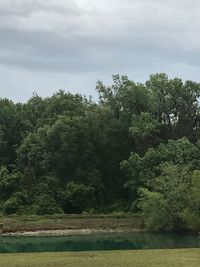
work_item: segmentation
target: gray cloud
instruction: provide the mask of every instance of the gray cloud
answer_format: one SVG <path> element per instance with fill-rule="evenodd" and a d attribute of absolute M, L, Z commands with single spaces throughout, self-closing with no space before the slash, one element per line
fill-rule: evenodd
<path fill-rule="evenodd" d="M 2 78 L 0 84 L 0 96 L 6 96 L 18 100 L 23 100 L 30 96 L 30 92 L 38 88 L 42 95 L 47 95 L 61 87 L 71 91 L 75 86 L 77 91 L 87 94 L 94 94 L 95 80 L 102 79 L 108 81 L 108 76 L 113 73 L 130 74 L 130 77 L 136 80 L 145 80 L 150 73 L 166 71 L 173 76 L 180 75 L 184 78 L 199 79 L 198 73 L 200 65 L 199 55 L 200 45 L 200 39 L 198 32 L 200 25 L 200 2 L 196 0 L 122 0 L 51 0 L 47 1 L 37 0 L 0 0 L 0 66 Z M 66 84 L 65 80 L 71 81 Z"/>

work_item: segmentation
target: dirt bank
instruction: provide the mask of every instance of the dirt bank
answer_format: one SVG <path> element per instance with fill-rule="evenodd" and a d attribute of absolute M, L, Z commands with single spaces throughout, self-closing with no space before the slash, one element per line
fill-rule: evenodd
<path fill-rule="evenodd" d="M 140 217 L 119 218 L 103 217 L 87 217 L 83 218 L 71 216 L 60 215 L 58 216 L 30 216 L 24 217 L 20 216 L 0 217 L 0 223 L 3 223 L 3 234 L 16 234 L 20 233 L 20 235 L 26 235 L 26 233 L 35 235 L 52 234 L 79 234 L 100 232 L 133 231 L 137 231 L 133 229 L 143 229 L 143 223 Z"/>
<path fill-rule="evenodd" d="M 45 230 L 31 231 L 27 231 L 23 232 L 23 231 L 14 232 L 6 233 L 2 234 L 2 236 L 58 236 L 77 235 L 81 235 L 100 234 L 112 233 L 129 232 L 140 232 L 144 230 L 140 229 L 131 229 L 133 230 L 127 229 L 80 229 L 68 230 L 64 229 L 66 230 Z"/>

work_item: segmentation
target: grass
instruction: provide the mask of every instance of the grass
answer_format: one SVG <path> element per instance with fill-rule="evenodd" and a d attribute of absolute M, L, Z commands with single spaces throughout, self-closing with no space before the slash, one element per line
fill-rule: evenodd
<path fill-rule="evenodd" d="M 131 267 L 196 267 L 200 267 L 200 249 L 180 249 L 178 250 L 151 250 L 119 251 L 115 251 L 89 252 L 51 253 L 17 254 L 0 254 L 0 267 L 40 267 L 38 266 L 47 267 L 65 267 L 63 266 L 72 267 Z"/>
<path fill-rule="evenodd" d="M 3 223 L 4 227 L 4 231 L 5 233 L 21 231 L 29 231 L 48 230 L 81 229 L 114 229 L 112 230 L 119 229 L 125 230 L 134 229 L 139 229 L 143 228 L 143 224 L 141 218 L 137 216 L 131 216 L 121 217 L 117 215 L 63 215 L 41 216 L 19 216 L 13 215 L 15 216 L 10 216 L 6 217 L 0 216 L 0 223 Z"/>

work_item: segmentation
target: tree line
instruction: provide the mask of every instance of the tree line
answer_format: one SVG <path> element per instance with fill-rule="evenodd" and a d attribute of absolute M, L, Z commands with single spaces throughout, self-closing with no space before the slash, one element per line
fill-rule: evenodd
<path fill-rule="evenodd" d="M 142 214 L 147 228 L 153 230 L 161 230 L 199 229 L 200 221 L 200 108 L 199 104 L 200 90 L 200 84 L 192 81 L 183 82 L 180 78 L 169 79 L 165 73 L 150 75 L 149 80 L 144 83 L 137 83 L 124 76 L 114 75 L 112 86 L 106 86 L 98 80 L 96 87 L 99 97 L 98 103 L 81 95 L 68 93 L 61 90 L 50 97 L 42 98 L 36 94 L 25 103 L 15 103 L 7 99 L 0 99 L 0 213 L 5 214 L 34 214 L 79 213 L 85 212 L 96 213 L 104 213 L 116 211 L 132 212 Z"/>

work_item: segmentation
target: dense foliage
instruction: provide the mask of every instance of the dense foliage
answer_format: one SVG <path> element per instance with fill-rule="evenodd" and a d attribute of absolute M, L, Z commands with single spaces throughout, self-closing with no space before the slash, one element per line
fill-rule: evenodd
<path fill-rule="evenodd" d="M 80 95 L 75 95 L 61 91 L 48 98 L 43 98 L 35 95 L 25 103 L 14 103 L 7 99 L 0 99 L 0 212 L 6 214 L 22 213 L 33 214 L 78 213 L 85 211 L 96 213 L 101 212 L 124 211 L 141 212 L 144 216 L 146 228 L 155 230 L 192 229 L 200 229 L 200 108 L 199 104 L 200 90 L 200 83 L 189 81 L 183 82 L 180 78 L 169 79 L 166 74 L 150 75 L 149 80 L 143 84 L 133 82 L 126 76 L 113 75 L 113 84 L 108 87 L 101 82 L 96 83 L 100 101 L 97 103 Z"/>

